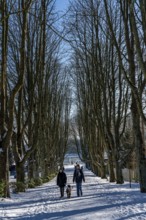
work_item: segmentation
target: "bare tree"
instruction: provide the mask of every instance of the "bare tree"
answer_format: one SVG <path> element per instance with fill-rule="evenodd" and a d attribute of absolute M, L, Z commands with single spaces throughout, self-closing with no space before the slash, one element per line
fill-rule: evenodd
<path fill-rule="evenodd" d="M 123 73 L 128 84 L 131 89 L 132 94 L 132 98 L 131 109 L 133 120 L 133 127 L 135 134 L 135 146 L 137 150 L 138 159 L 139 163 L 139 172 L 140 188 L 141 192 L 145 192 L 145 159 L 143 142 L 141 133 L 140 122 L 140 115 L 144 121 L 144 116 L 142 106 L 142 97 L 138 94 L 142 94 L 143 90 L 143 86 L 146 82 L 144 80 L 142 84 L 137 83 L 137 74 L 135 66 L 136 66 L 135 54 L 134 43 L 133 26 L 132 22 L 134 22 L 129 19 L 129 15 L 128 13 L 130 9 L 129 8 L 129 4 L 127 1 L 123 1 L 125 2 L 120 1 L 120 8 L 123 20 L 124 27 L 125 33 L 125 40 L 127 52 L 126 56 L 128 57 L 127 61 L 129 66 L 129 70 L 127 72 L 127 68 L 124 68 L 123 61 L 123 54 L 120 47 L 117 39 L 116 36 L 112 21 L 109 12 L 110 6 L 107 2 L 106 0 L 104 2 L 106 13 L 108 25 L 110 29 L 111 35 L 113 39 L 114 44 L 116 48 L 119 59 L 119 62 L 122 69 L 122 73 Z M 129 73 L 129 75 L 126 74 Z"/>
<path fill-rule="evenodd" d="M 121 164 L 119 163 L 120 159 L 120 152 L 121 148 L 120 140 L 124 132 L 126 119 L 128 108 L 129 95 L 127 83 L 122 75 L 122 70 L 120 66 L 118 68 L 119 60 L 111 38 L 108 37 L 109 29 L 104 21 L 102 13 L 103 9 L 103 5 L 99 2 L 92 1 L 79 1 L 71 7 L 73 7 L 72 16 L 74 15 L 73 19 L 69 23 L 72 35 L 70 38 L 73 42 L 71 44 L 75 52 L 74 64 L 75 66 L 75 75 L 77 91 L 77 99 L 78 119 L 80 139 L 84 140 L 82 150 L 88 148 L 89 159 L 94 166 L 102 173 L 102 177 L 105 177 L 104 152 L 108 152 L 109 158 L 110 181 L 114 181 L 114 175 L 113 168 L 115 165 L 116 171 L 116 179 L 117 183 L 123 183 L 122 170 Z M 117 13 L 113 18 L 114 25 L 118 25 L 121 27 L 120 21 Z M 122 44 L 122 33 L 120 28 L 117 33 L 119 39 L 119 43 Z M 86 162 L 88 158 L 84 158 Z"/>

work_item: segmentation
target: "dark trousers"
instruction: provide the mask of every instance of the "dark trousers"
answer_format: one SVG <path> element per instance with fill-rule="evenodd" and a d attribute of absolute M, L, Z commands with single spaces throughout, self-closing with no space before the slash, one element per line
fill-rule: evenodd
<path fill-rule="evenodd" d="M 78 196 L 82 196 L 82 182 L 78 182 L 80 183 L 76 183 L 77 195 Z"/>
<path fill-rule="evenodd" d="M 64 195 L 64 187 L 60 187 L 60 194 L 62 198 Z"/>

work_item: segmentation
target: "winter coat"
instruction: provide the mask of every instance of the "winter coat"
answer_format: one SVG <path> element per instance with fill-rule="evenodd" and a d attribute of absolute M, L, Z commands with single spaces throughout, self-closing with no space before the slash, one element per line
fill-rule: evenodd
<path fill-rule="evenodd" d="M 82 170 L 83 169 L 75 169 L 73 177 L 73 183 L 75 181 L 77 183 L 81 183 L 83 180 L 85 182 L 84 174 Z"/>
<path fill-rule="evenodd" d="M 59 172 L 57 176 L 57 185 L 60 187 L 64 187 L 66 185 L 67 179 L 66 174 L 63 172 Z"/>

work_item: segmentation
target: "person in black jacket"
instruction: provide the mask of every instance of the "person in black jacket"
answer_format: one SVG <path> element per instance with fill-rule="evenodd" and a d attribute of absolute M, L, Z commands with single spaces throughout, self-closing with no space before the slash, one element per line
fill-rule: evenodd
<path fill-rule="evenodd" d="M 82 181 L 86 182 L 85 181 L 84 175 L 83 170 L 84 169 L 81 169 L 79 164 L 77 164 L 75 169 L 74 172 L 73 178 L 73 182 L 76 182 L 77 196 L 82 196 L 83 192 L 82 194 Z"/>
<path fill-rule="evenodd" d="M 64 188 L 67 182 L 67 177 L 64 171 L 64 168 L 61 168 L 59 171 L 58 175 L 57 176 L 57 184 L 60 188 L 60 194 L 61 196 L 59 197 L 63 197 L 64 195 Z"/>

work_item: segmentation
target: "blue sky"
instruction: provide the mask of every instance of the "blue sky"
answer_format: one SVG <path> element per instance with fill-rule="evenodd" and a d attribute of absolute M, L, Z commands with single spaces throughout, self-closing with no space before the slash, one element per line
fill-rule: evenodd
<path fill-rule="evenodd" d="M 67 6 L 68 6 L 69 0 L 56 0 L 56 7 L 57 11 L 62 11 L 66 10 Z"/>

